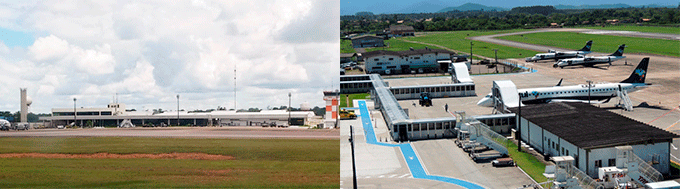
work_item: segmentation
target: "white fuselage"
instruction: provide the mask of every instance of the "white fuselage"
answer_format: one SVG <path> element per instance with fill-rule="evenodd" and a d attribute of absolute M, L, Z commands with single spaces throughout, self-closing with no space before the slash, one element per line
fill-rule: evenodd
<path fill-rule="evenodd" d="M 629 92 L 633 92 L 638 90 L 647 85 L 643 83 L 607 83 L 605 84 L 592 84 L 590 87 L 590 95 L 589 92 L 589 88 L 587 84 L 567 86 L 559 86 L 536 88 L 518 89 L 518 93 L 521 98 L 522 103 L 528 104 L 535 103 L 542 103 L 557 99 L 564 100 L 575 100 L 584 101 L 589 99 L 593 100 L 604 100 L 612 97 L 616 97 L 620 86 L 622 90 Z M 494 102 L 491 98 L 491 93 L 490 93 L 479 101 L 476 105 L 492 107 Z"/>
<path fill-rule="evenodd" d="M 541 53 L 534 55 L 536 56 L 526 58 L 526 61 L 533 61 L 544 60 L 553 59 L 557 60 L 558 59 L 573 58 L 581 56 L 590 53 L 590 51 L 569 51 L 561 52 L 557 51 L 559 52 Z"/>
<path fill-rule="evenodd" d="M 612 62 L 626 57 L 624 56 L 588 56 L 584 57 L 576 58 L 563 59 L 557 62 L 553 67 L 562 67 L 569 66 L 584 65 L 588 65 L 603 64 Z"/>

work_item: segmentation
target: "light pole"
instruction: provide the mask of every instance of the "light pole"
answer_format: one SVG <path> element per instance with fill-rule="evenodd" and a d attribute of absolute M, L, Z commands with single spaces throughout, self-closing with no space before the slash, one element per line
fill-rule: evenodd
<path fill-rule="evenodd" d="M 288 120 L 288 125 L 291 126 L 291 95 L 290 91 L 288 95 L 289 97 L 289 102 L 288 111 L 289 115 Z"/>
<path fill-rule="evenodd" d="M 177 121 L 178 125 L 177 126 L 181 125 L 180 124 L 179 117 L 179 96 L 180 98 L 179 94 L 176 95 L 177 99 Z"/>
<path fill-rule="evenodd" d="M 498 49 L 493 49 L 495 52 L 495 60 L 494 64 L 496 68 L 496 73 L 498 73 L 497 62 L 498 64 L 497 53 Z"/>
<path fill-rule="evenodd" d="M 473 45 L 473 41 L 471 39 L 470 44 L 470 64 L 471 66 L 473 62 L 473 58 L 472 60 L 473 56 L 472 49 Z"/>
<path fill-rule="evenodd" d="M 591 96 L 591 85 L 592 81 L 591 80 L 587 80 L 588 84 L 588 104 L 590 104 Z"/>
<path fill-rule="evenodd" d="M 357 187 L 356 167 L 355 163 L 354 150 L 354 136 L 353 127 L 354 126 L 350 125 L 350 136 L 349 140 L 351 145 L 352 158 L 353 174 L 353 188 L 356 189 Z"/>
<path fill-rule="evenodd" d="M 73 98 L 74 104 L 74 126 L 75 126 L 77 125 L 76 120 L 77 122 L 77 118 L 76 114 L 77 116 L 76 107 L 76 99 L 75 97 Z"/>

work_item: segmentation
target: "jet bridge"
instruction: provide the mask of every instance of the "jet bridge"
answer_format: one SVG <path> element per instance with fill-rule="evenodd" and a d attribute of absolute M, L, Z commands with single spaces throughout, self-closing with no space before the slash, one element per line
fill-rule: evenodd
<path fill-rule="evenodd" d="M 492 94 L 492 98 L 494 102 L 494 113 L 509 113 L 508 108 L 511 108 L 520 106 L 520 99 L 517 90 L 517 88 L 513 82 L 509 80 L 502 80 L 498 81 L 493 81 Z"/>
<path fill-rule="evenodd" d="M 468 66 L 464 63 L 452 63 L 451 66 L 451 73 L 452 81 L 456 83 L 473 83 L 473 81 L 470 77 L 468 69 Z"/>

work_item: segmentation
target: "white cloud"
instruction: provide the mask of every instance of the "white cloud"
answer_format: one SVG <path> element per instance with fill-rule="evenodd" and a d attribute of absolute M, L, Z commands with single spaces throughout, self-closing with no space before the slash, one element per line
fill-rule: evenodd
<path fill-rule="evenodd" d="M 111 47 L 108 43 L 101 46 L 96 46 L 95 49 L 84 49 L 70 44 L 65 40 L 61 39 L 51 34 L 50 36 L 38 38 L 33 45 L 28 47 L 30 54 L 33 55 L 33 60 L 40 62 L 48 61 L 56 63 L 56 65 L 64 67 L 76 67 L 80 73 L 97 74 L 105 74 L 112 73 L 115 66 L 115 61 L 111 53 Z"/>
<path fill-rule="evenodd" d="M 73 101 L 68 100 L 77 97 L 79 106 L 104 107 L 118 92 L 120 101 L 126 103 L 129 108 L 144 109 L 175 109 L 175 94 L 181 94 L 181 104 L 188 109 L 205 109 L 219 106 L 234 107 L 234 68 L 236 68 L 238 108 L 287 105 L 287 93 L 292 91 L 294 107 L 307 100 L 312 106 L 323 106 L 322 90 L 331 90 L 332 81 L 337 85 L 339 41 L 336 36 L 339 29 L 339 1 L 280 0 L 224 1 L 191 0 L 187 1 L 149 1 L 133 2 L 111 1 L 42 1 L 6 4 L 0 4 L 0 27 L 32 32 L 36 39 L 34 44 L 24 49 L 8 49 L 0 44 L 0 66 L 7 74 L 0 76 L 0 95 L 12 97 L 0 101 L 0 108 L 18 109 L 18 87 L 27 87 L 30 95 L 34 97 L 33 111 L 48 112 L 51 108 L 70 107 Z"/>

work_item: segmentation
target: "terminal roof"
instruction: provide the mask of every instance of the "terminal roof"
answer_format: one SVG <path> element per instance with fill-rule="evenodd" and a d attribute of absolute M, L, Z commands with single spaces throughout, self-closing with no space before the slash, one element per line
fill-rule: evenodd
<path fill-rule="evenodd" d="M 429 48 L 425 49 L 418 49 L 403 51 L 388 51 L 382 50 L 367 52 L 363 53 L 363 57 L 368 58 L 376 56 L 388 55 L 399 56 L 404 56 L 419 55 L 431 53 L 444 53 L 455 54 L 455 52 L 443 49 L 432 49 Z"/>
<path fill-rule="evenodd" d="M 667 141 L 680 137 L 673 133 L 662 130 L 652 126 L 585 103 L 575 102 L 567 102 L 563 103 L 555 103 L 524 106 L 521 109 L 521 117 L 556 135 L 572 144 L 584 149 L 591 149 L 624 145 L 641 144 L 650 144 L 658 142 Z M 514 113 L 518 113 L 518 108 L 509 108 Z"/>

